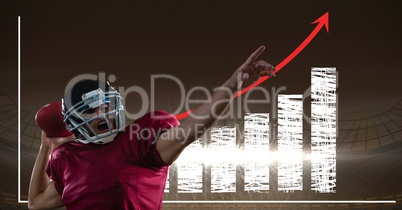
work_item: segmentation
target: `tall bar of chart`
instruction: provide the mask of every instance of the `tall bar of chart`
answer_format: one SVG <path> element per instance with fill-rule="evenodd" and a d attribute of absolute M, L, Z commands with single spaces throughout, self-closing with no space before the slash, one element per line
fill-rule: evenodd
<path fill-rule="evenodd" d="M 312 68 L 311 75 L 311 124 L 311 175 L 311 189 L 320 193 L 331 193 L 335 192 L 336 180 L 336 155 L 337 103 L 337 94 L 336 96 L 337 81 L 336 68 Z"/>

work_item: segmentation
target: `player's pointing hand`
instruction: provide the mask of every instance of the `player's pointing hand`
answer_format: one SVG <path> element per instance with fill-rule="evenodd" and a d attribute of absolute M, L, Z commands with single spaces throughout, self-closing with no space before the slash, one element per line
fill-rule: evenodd
<path fill-rule="evenodd" d="M 232 89 L 238 90 L 242 88 L 246 87 L 252 84 L 260 79 L 260 77 L 267 76 L 275 76 L 274 72 L 277 71 L 275 67 L 265 61 L 261 60 L 256 61 L 260 54 L 265 50 L 265 46 L 260 46 L 256 51 L 251 54 L 248 58 L 235 72 L 232 76 L 226 83 L 227 86 Z"/>

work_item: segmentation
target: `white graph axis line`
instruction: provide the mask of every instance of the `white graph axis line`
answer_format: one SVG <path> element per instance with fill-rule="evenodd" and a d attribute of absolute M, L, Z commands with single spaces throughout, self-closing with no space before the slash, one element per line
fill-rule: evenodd
<path fill-rule="evenodd" d="M 238 203 L 251 204 L 392 204 L 397 202 L 394 200 L 339 200 L 287 200 L 289 201 L 281 200 L 243 200 L 245 201 L 237 200 L 222 201 L 212 200 L 195 200 L 193 201 L 188 200 L 184 201 L 163 201 L 163 203 L 170 204 L 178 203 L 185 204 L 195 203 L 204 204 L 202 203 L 211 204 L 234 204 Z"/>
<path fill-rule="evenodd" d="M 21 151 L 21 102 L 21 54 L 21 37 L 20 33 L 21 19 L 19 15 L 18 18 L 18 203 L 28 203 L 28 201 L 26 200 L 21 200 Z"/>

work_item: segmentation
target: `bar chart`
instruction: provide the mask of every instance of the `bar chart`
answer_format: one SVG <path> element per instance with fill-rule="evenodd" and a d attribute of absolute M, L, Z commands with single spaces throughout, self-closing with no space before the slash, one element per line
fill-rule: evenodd
<path fill-rule="evenodd" d="M 336 193 L 336 148 L 337 126 L 337 79 L 336 68 L 311 68 L 311 116 L 307 117 L 304 116 L 303 104 L 305 97 L 302 93 L 298 94 L 277 94 L 276 123 L 270 123 L 270 113 L 245 113 L 242 120 L 234 126 L 216 126 L 210 129 L 203 137 L 192 144 L 185 150 L 176 162 L 175 176 L 177 185 L 177 193 L 236 193 L 239 189 L 245 192 L 262 193 L 269 193 L 272 186 L 276 187 L 275 191 L 286 193 L 292 193 L 296 191 L 310 190 L 319 193 Z M 306 154 L 303 150 L 303 124 L 307 121 L 311 126 L 310 153 Z M 310 160 L 310 189 L 303 189 L 303 164 L 305 160 Z M 169 179 L 167 180 L 165 193 L 172 193 L 169 189 Z M 270 178 L 270 170 L 275 170 L 275 179 Z M 241 183 L 236 183 L 240 176 Z M 271 135 L 270 130 L 276 132 Z M 208 180 L 207 185 L 203 180 Z"/>

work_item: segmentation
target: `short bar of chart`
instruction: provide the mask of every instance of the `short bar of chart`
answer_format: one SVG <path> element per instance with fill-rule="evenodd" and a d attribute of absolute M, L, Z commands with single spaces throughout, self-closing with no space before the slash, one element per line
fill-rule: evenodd
<path fill-rule="evenodd" d="M 244 148 L 243 152 L 244 164 L 244 190 L 250 192 L 254 192 L 267 193 L 269 190 L 269 161 L 267 161 L 269 152 L 269 113 L 246 113 L 244 117 Z"/>
<path fill-rule="evenodd" d="M 211 160 L 211 193 L 221 193 L 236 192 L 236 167 L 235 163 L 230 160 L 235 157 L 236 153 L 236 127 L 226 127 L 214 128 L 211 129 L 211 135 L 210 150 L 213 155 L 214 160 Z"/>
<path fill-rule="evenodd" d="M 176 162 L 178 174 L 178 193 L 202 193 L 203 181 L 203 163 L 200 159 L 205 155 L 200 153 L 202 150 L 202 145 L 200 139 L 198 139 L 187 147 L 182 153 Z"/>

